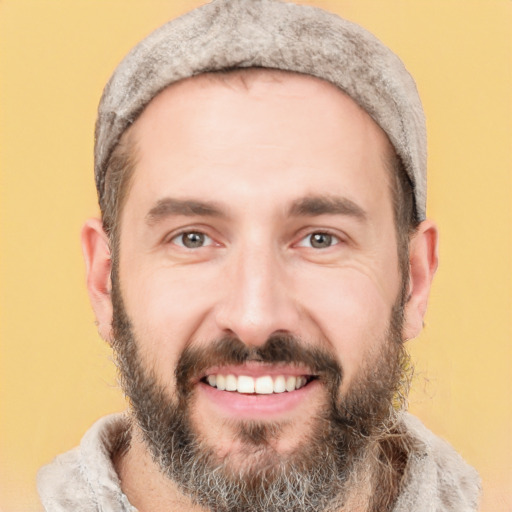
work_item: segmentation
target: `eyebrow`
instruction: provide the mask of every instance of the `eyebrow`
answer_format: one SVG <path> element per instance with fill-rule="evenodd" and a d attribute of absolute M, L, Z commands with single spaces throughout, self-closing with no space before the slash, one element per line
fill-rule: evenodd
<path fill-rule="evenodd" d="M 168 197 L 159 200 L 153 208 L 146 214 L 146 221 L 149 225 L 153 225 L 170 216 L 177 216 L 177 215 L 193 217 L 194 216 L 221 217 L 226 217 L 225 213 L 215 202 L 192 200 L 184 200 Z"/>
<path fill-rule="evenodd" d="M 291 216 L 318 216 L 327 214 L 342 215 L 350 216 L 362 221 L 366 220 L 367 214 L 365 210 L 348 198 L 336 196 L 325 196 L 308 196 L 294 201 L 290 206 L 288 214 Z"/>
<path fill-rule="evenodd" d="M 367 216 L 366 212 L 359 206 L 348 198 L 336 196 L 306 196 L 292 202 L 288 210 L 288 216 L 319 216 L 328 214 L 335 215 L 344 215 L 353 217 L 359 220 L 365 220 Z M 219 205 L 213 202 L 187 199 L 183 200 L 174 198 L 167 197 L 159 200 L 153 208 L 146 214 L 146 221 L 149 225 L 153 225 L 170 216 L 175 216 L 179 215 L 192 217 L 197 216 L 201 216 L 221 218 L 225 218 L 226 214 Z"/>

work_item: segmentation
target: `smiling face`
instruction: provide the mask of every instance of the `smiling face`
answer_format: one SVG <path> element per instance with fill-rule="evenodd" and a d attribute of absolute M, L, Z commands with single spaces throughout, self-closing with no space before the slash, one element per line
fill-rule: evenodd
<path fill-rule="evenodd" d="M 141 379 L 151 380 L 151 393 L 185 411 L 187 426 L 204 449 L 235 473 L 261 457 L 262 450 L 282 458 L 292 457 L 319 431 L 317 422 L 345 410 L 340 421 L 350 424 L 354 411 L 364 416 L 361 403 L 372 411 L 374 423 L 389 411 L 389 396 L 396 389 L 400 339 L 402 279 L 399 268 L 389 169 L 392 149 L 384 133 L 363 110 L 334 86 L 312 77 L 279 72 L 245 71 L 244 77 L 200 76 L 174 84 L 153 99 L 129 132 L 136 163 L 121 214 L 114 277 L 117 317 L 114 346 L 122 353 L 124 343 L 133 342 L 133 354 L 138 361 L 124 381 L 138 379 L 132 390 L 141 389 Z M 112 336 L 99 315 L 105 337 Z"/>
<path fill-rule="evenodd" d="M 261 74 L 247 86 L 231 86 L 202 76 L 175 84 L 153 99 L 136 123 L 130 137 L 135 141 L 136 165 L 121 218 L 119 262 L 119 274 L 125 306 L 136 337 L 148 343 L 140 348 L 146 364 L 155 370 L 172 394 L 176 361 L 186 347 L 203 345 L 226 334 L 235 335 L 249 346 L 261 346 L 274 333 L 290 333 L 309 343 L 323 340 L 322 348 L 336 354 L 344 369 L 343 391 L 347 390 L 371 349 L 388 327 L 391 310 L 401 289 L 389 175 L 386 165 L 391 149 L 385 135 L 364 111 L 332 85 L 310 77 L 292 75 L 276 76 Z M 198 390 L 198 398 L 208 410 L 213 406 Z"/>

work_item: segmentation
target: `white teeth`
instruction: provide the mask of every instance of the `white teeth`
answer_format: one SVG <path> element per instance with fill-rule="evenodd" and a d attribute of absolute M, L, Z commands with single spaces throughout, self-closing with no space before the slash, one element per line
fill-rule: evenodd
<path fill-rule="evenodd" d="M 225 375 L 219 374 L 207 376 L 206 381 L 209 385 L 223 391 L 236 391 L 240 393 L 250 394 L 254 393 L 259 394 L 263 394 L 282 393 L 286 391 L 291 392 L 299 389 L 303 387 L 307 384 L 307 378 L 303 376 L 288 376 L 286 377 L 281 375 L 273 377 L 268 375 L 256 378 L 242 375 L 237 377 L 232 374 Z"/>
<path fill-rule="evenodd" d="M 219 374 L 219 375 L 216 376 L 216 385 L 217 389 L 222 390 L 226 390 L 225 381 L 226 380 L 224 376 Z"/>
<path fill-rule="evenodd" d="M 240 393 L 254 393 L 255 389 L 255 382 L 253 378 L 248 376 L 239 376 L 238 379 L 238 386 L 237 391 Z"/>
<path fill-rule="evenodd" d="M 286 381 L 284 377 L 285 376 L 279 376 L 274 379 L 273 385 L 273 389 L 274 393 L 281 393 L 286 391 Z"/>
<path fill-rule="evenodd" d="M 236 391 L 237 389 L 237 379 L 233 374 L 232 376 L 231 374 L 226 376 L 225 385 L 225 390 L 228 391 Z"/>
<path fill-rule="evenodd" d="M 258 394 L 272 394 L 273 392 L 273 382 L 271 377 L 269 376 L 264 376 L 256 379 L 255 386 L 255 392 Z"/>
<path fill-rule="evenodd" d="M 286 380 L 286 390 L 289 392 L 294 391 L 296 388 L 296 377 L 292 376 L 288 376 Z"/>

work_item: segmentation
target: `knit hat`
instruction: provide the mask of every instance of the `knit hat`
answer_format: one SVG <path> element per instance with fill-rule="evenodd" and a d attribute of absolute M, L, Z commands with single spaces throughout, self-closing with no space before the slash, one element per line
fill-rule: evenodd
<path fill-rule="evenodd" d="M 207 72 L 236 68 L 261 67 L 291 71 L 316 76 L 336 85 L 362 107 L 386 133 L 400 158 L 412 183 L 418 220 L 425 219 L 426 201 L 426 133 L 424 113 L 415 83 L 399 58 L 373 35 L 361 27 L 321 9 L 274 0 L 215 0 L 165 24 L 136 45 L 118 66 L 105 88 L 99 105 L 95 136 L 95 175 L 100 204 L 104 195 L 106 169 L 112 152 L 124 131 L 135 121 L 149 102 L 168 85 L 181 79 Z"/>

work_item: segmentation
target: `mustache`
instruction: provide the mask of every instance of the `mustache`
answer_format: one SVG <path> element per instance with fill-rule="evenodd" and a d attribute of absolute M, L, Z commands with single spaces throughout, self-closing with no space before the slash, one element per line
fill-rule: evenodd
<path fill-rule="evenodd" d="M 189 393 L 192 387 L 192 380 L 202 376 L 206 369 L 217 366 L 240 365 L 250 362 L 257 362 L 265 364 L 290 364 L 303 365 L 320 379 L 324 380 L 337 389 L 342 379 L 342 368 L 334 356 L 323 348 L 306 346 L 302 341 L 293 335 L 283 334 L 275 334 L 268 338 L 262 346 L 249 346 L 235 336 L 226 336 L 213 341 L 206 346 L 189 346 L 182 353 L 178 361 L 175 371 L 177 385 L 183 396 Z"/>

